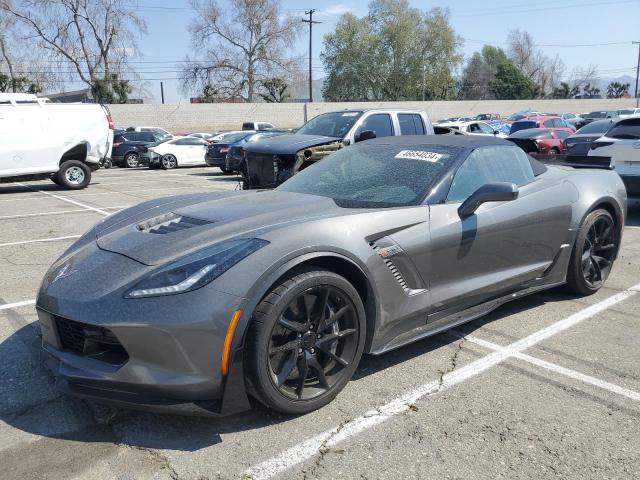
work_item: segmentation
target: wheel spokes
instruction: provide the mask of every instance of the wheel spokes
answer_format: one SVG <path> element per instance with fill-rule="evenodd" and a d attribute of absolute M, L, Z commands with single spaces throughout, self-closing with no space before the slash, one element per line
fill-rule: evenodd
<path fill-rule="evenodd" d="M 280 346 L 271 348 L 269 351 L 270 356 L 275 354 L 292 350 L 296 350 L 301 347 L 301 341 L 298 339 L 291 341 L 284 344 Z"/>
<path fill-rule="evenodd" d="M 289 330 L 293 331 L 297 333 L 305 333 L 308 329 L 308 325 L 302 323 L 289 320 L 281 316 L 278 322 L 279 325 Z"/>
<path fill-rule="evenodd" d="M 298 357 L 297 365 L 298 367 L 299 375 L 296 388 L 296 393 L 299 399 L 301 399 L 305 384 L 305 381 L 308 374 L 308 366 L 306 357 L 304 354 Z"/>
<path fill-rule="evenodd" d="M 328 382 L 323 368 L 314 356 L 308 357 L 308 366 L 316 372 L 321 388 L 329 389 L 330 387 Z"/>
<path fill-rule="evenodd" d="M 320 331 L 324 330 L 332 325 L 343 317 L 351 308 L 352 307 L 348 305 L 341 308 L 336 312 L 331 315 L 330 317 L 323 322 L 324 328 L 320 329 L 319 327 L 319 331 Z"/>
<path fill-rule="evenodd" d="M 291 374 L 296 367 L 297 361 L 298 356 L 296 352 L 293 352 L 287 355 L 278 372 L 276 375 L 277 385 L 281 386 Z"/>
<path fill-rule="evenodd" d="M 332 343 L 335 341 L 354 334 L 356 333 L 356 329 L 346 329 L 337 333 L 326 335 L 328 336 L 323 337 L 317 341 L 316 345 L 320 346 L 325 344 Z"/>
<path fill-rule="evenodd" d="M 335 354 L 325 346 L 323 345 L 319 346 L 319 348 L 322 352 L 328 356 L 339 364 L 344 367 L 348 366 L 349 364 L 347 361 Z"/>

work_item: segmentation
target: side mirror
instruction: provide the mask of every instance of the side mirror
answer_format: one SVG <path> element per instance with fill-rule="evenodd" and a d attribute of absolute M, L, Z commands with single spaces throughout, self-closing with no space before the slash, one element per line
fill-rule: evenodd
<path fill-rule="evenodd" d="M 461 217 L 466 217 L 472 215 L 483 203 L 487 202 L 510 201 L 514 200 L 518 197 L 519 191 L 516 184 L 505 182 L 490 182 L 480 187 L 465 200 L 458 209 L 458 212 Z"/>
<path fill-rule="evenodd" d="M 371 139 L 376 138 L 376 134 L 374 131 L 370 130 L 364 130 L 355 136 L 354 141 L 357 142 L 363 141 Z"/>

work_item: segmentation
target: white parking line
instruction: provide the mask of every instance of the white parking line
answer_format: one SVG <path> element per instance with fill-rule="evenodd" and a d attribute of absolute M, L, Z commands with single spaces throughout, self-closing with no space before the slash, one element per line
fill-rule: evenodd
<path fill-rule="evenodd" d="M 0 247 L 13 246 L 27 244 L 45 242 L 51 242 L 72 239 L 76 239 L 80 237 L 80 235 L 74 235 L 70 236 L 66 236 L 47 238 L 31 240 L 11 242 L 5 243 L 0 243 Z"/>
<path fill-rule="evenodd" d="M 512 356 L 585 320 L 640 292 L 640 283 L 630 288 L 605 299 L 507 346 L 467 365 L 444 375 L 441 382 L 436 380 L 423 385 L 384 405 L 371 410 L 344 424 L 321 433 L 245 471 L 244 475 L 255 480 L 269 479 L 278 476 L 290 468 L 311 458 L 319 452 L 321 448 L 329 448 L 393 417 L 410 409 L 412 405 L 424 397 L 432 395 L 461 383 L 501 363 Z"/>
<path fill-rule="evenodd" d="M 89 210 L 94 211 L 103 215 L 106 216 L 110 215 L 111 213 L 104 210 L 87 205 L 73 200 L 69 198 L 60 196 L 46 191 L 38 190 L 21 183 L 15 182 L 15 184 L 34 190 L 40 193 L 57 199 L 66 202 L 83 208 Z"/>
<path fill-rule="evenodd" d="M 10 215 L 4 216 L 0 216 L 0 220 L 7 220 L 25 218 L 35 217 L 50 216 L 68 214 L 81 213 L 85 213 L 89 211 L 85 208 L 81 209 L 67 210 L 60 211 L 48 212 L 42 212 L 27 214 Z M 103 209 L 108 210 L 118 210 L 127 208 L 131 205 L 124 205 L 126 206 L 106 207 L 102 207 Z"/>
<path fill-rule="evenodd" d="M 583 382 L 636 401 L 640 401 L 640 393 L 634 391 L 576 371 L 517 351 L 509 352 L 515 358 L 554 372 Z M 455 336 L 479 345 L 491 350 L 498 351 L 508 349 L 508 347 L 503 347 L 494 343 L 478 338 L 474 336 L 461 334 L 458 336 L 457 331 Z"/>
<path fill-rule="evenodd" d="M 219 186 L 217 185 L 203 185 L 195 187 L 192 185 L 184 185 L 186 186 L 174 187 L 163 187 L 144 189 L 126 190 L 122 190 L 118 191 L 116 190 L 105 192 L 88 193 L 76 194 L 70 194 L 65 196 L 64 198 L 81 197 L 104 195 L 125 194 L 143 192 L 154 191 L 163 190 L 161 191 L 170 190 L 184 190 L 189 189 L 209 187 L 214 188 Z M 49 193 L 47 192 L 43 192 L 44 194 Z"/>
<path fill-rule="evenodd" d="M 29 300 L 25 301 L 8 304 L 1 304 L 0 306 L 0 310 L 5 310 L 12 309 L 35 304 L 35 300 Z"/>

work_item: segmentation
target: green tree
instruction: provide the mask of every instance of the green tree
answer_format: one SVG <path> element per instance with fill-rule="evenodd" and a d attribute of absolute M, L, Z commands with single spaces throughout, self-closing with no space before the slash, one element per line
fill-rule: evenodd
<path fill-rule="evenodd" d="M 128 97 L 132 90 L 129 81 L 120 79 L 117 74 L 112 74 L 107 77 L 94 80 L 94 84 L 91 88 L 92 96 L 97 103 L 118 104 L 124 104 L 128 102 Z"/>
<path fill-rule="evenodd" d="M 42 87 L 36 82 L 32 81 L 28 78 L 23 76 L 15 77 L 1 73 L 0 74 L 0 92 L 29 93 L 36 94 L 42 92 Z"/>
<path fill-rule="evenodd" d="M 342 15 L 334 32 L 325 36 L 321 58 L 328 74 L 323 89 L 324 98 L 330 101 L 443 99 L 452 98 L 455 94 L 455 83 L 452 72 L 461 59 L 458 50 L 460 41 L 450 25 L 448 11 L 436 8 L 426 12 L 410 7 L 407 0 L 373 0 L 369 5 L 369 14 L 361 19 L 351 14 Z"/>
<path fill-rule="evenodd" d="M 583 92 L 585 96 L 590 97 L 594 97 L 600 94 L 601 90 L 597 87 L 593 86 L 589 83 L 587 83 L 583 88 Z"/>
<path fill-rule="evenodd" d="M 495 78 L 498 64 L 508 61 L 506 54 L 501 48 L 489 45 L 485 45 L 480 52 L 474 52 L 467 64 L 463 72 L 459 95 L 463 99 L 477 100 L 480 99 L 492 99 L 493 95 L 490 89 L 490 84 Z"/>
<path fill-rule="evenodd" d="M 630 85 L 629 83 L 623 84 L 619 82 L 611 82 L 607 87 L 607 98 L 621 98 L 629 95 L 629 91 Z"/>
<path fill-rule="evenodd" d="M 526 76 L 511 62 L 501 62 L 497 67 L 495 78 L 490 84 L 490 89 L 496 99 L 533 99 L 536 92 L 536 85 L 530 78 Z"/>
<path fill-rule="evenodd" d="M 260 97 L 266 102 L 271 103 L 282 103 L 291 97 L 288 91 L 288 85 L 284 79 L 274 77 L 272 78 L 266 79 L 260 82 L 260 86 L 264 89 L 264 92 L 259 92 Z"/>

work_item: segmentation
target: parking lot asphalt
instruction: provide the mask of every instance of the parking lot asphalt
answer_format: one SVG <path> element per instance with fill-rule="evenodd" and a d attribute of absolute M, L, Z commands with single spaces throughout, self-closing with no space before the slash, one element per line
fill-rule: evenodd
<path fill-rule="evenodd" d="M 92 184 L 83 191 L 68 192 L 47 181 L 0 185 L 0 467 L 3 479 L 177 479 L 194 480 L 238 478 L 349 479 L 444 478 L 537 478 L 640 479 L 640 208 L 630 209 L 620 254 L 605 288 L 593 296 L 579 299 L 554 290 L 520 299 L 464 326 L 380 356 L 365 356 L 353 379 L 331 405 L 301 417 L 283 416 L 256 405 L 252 411 L 224 419 L 171 416 L 109 408 L 59 395 L 55 390 L 52 376 L 41 365 L 34 299 L 43 274 L 58 255 L 93 224 L 114 211 L 157 197 L 191 192 L 236 189 L 238 177 L 222 175 L 216 168 L 186 168 L 168 172 L 142 169 L 114 169 L 95 172 Z"/>

